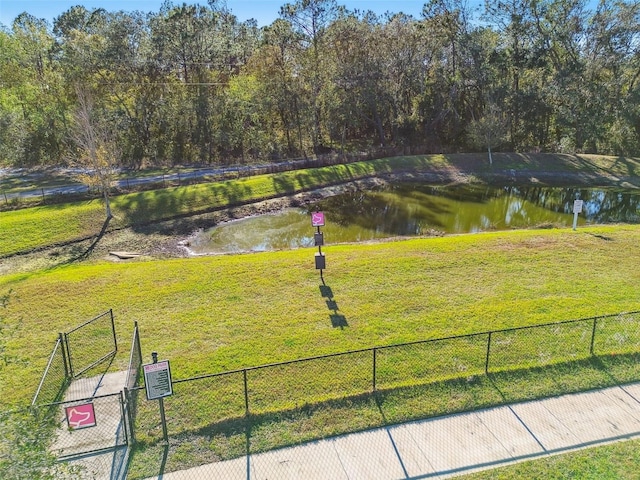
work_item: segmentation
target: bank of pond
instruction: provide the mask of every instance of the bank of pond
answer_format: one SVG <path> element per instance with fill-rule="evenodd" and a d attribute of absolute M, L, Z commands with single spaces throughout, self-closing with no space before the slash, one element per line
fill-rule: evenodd
<path fill-rule="evenodd" d="M 302 208 L 289 208 L 273 213 L 232 221 L 198 233 L 188 243 L 192 254 L 211 254 L 279 250 L 313 246 L 315 229 L 311 224 L 311 212 L 323 211 L 327 223 L 322 227 L 325 243 L 363 242 L 385 238 L 468 233 L 524 228 L 556 228 L 571 227 L 574 221 L 574 200 L 582 200 L 582 211 L 577 218 L 577 226 L 613 223 L 640 223 L 640 191 L 611 188 L 554 188 L 538 186 L 514 186 L 494 187 L 475 185 L 438 186 L 410 183 L 394 183 L 377 188 L 339 194 Z"/>

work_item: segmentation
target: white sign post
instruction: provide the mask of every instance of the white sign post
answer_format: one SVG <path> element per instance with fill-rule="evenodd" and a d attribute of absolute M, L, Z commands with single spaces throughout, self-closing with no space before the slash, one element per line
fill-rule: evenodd
<path fill-rule="evenodd" d="M 583 200 L 575 200 L 574 203 L 573 210 L 574 214 L 573 225 L 573 229 L 575 232 L 577 225 L 578 214 L 582 213 L 583 207 Z"/>

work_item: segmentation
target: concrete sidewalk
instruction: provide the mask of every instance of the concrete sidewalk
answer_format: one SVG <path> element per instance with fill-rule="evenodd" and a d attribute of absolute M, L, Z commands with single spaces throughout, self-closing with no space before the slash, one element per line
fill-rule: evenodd
<path fill-rule="evenodd" d="M 520 461 L 640 436 L 640 383 L 515 404 L 388 427 L 313 442 L 302 445 L 244 457 L 154 477 L 169 480 L 229 479 L 256 480 L 279 479 L 384 480 L 420 478 L 443 478 Z"/>

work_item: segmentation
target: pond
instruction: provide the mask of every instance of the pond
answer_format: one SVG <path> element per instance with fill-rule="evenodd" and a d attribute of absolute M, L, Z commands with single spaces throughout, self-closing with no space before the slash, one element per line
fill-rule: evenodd
<path fill-rule="evenodd" d="M 193 254 L 233 253 L 287 249 L 313 246 L 315 229 L 311 226 L 310 213 L 314 211 L 324 211 L 327 224 L 322 228 L 325 244 L 366 241 L 401 236 L 465 233 L 522 228 L 571 227 L 573 222 L 573 204 L 576 199 L 584 200 L 584 208 L 578 219 L 578 225 L 610 223 L 640 223 L 640 192 L 616 189 L 549 188 L 545 187 L 492 187 L 467 185 L 450 187 L 400 183 L 374 189 L 341 194 L 327 198 L 303 209 L 290 208 L 276 213 L 251 217 L 226 223 L 200 233 L 190 240 L 190 249 Z"/>

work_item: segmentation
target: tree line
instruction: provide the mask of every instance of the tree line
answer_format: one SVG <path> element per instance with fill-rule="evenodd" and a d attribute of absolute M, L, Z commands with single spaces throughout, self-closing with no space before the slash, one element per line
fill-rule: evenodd
<path fill-rule="evenodd" d="M 482 9 L 472 10 L 465 0 L 428 0 L 419 19 L 400 13 L 375 14 L 368 11 L 349 10 L 332 0 L 298 0 L 281 6 L 278 20 L 260 29 L 254 20 L 240 22 L 221 0 L 211 0 L 205 5 L 175 4 L 167 0 L 158 12 L 114 11 L 73 6 L 50 22 L 25 13 L 0 30 L 0 164 L 17 166 L 56 165 L 86 156 L 99 163 L 103 155 L 126 167 L 179 164 L 226 164 L 302 157 L 333 151 L 354 151 L 376 146 L 416 147 L 432 152 L 504 150 L 640 155 L 640 2 L 605 0 L 588 9 L 586 0 L 487 0 Z"/>

